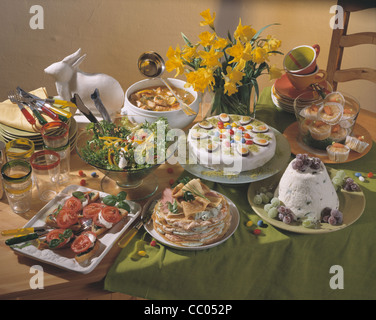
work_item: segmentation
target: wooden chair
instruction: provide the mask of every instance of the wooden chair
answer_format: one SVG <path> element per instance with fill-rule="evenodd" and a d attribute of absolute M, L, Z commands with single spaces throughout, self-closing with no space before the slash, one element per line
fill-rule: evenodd
<path fill-rule="evenodd" d="M 361 79 L 368 80 L 376 83 L 376 70 L 369 68 L 353 68 L 341 70 L 341 65 L 344 48 L 365 44 L 372 44 L 376 45 L 376 32 L 362 32 L 347 35 L 347 30 L 350 17 L 349 13 L 376 7 L 376 0 L 338 0 L 338 4 L 342 7 L 344 12 L 343 23 L 343 29 L 333 29 L 327 67 L 327 79 L 333 86 L 333 90 L 336 90 L 338 82 L 343 82 Z"/>

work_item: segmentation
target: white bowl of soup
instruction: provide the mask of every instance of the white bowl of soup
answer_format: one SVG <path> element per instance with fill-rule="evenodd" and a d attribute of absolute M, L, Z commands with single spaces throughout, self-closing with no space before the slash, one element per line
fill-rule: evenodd
<path fill-rule="evenodd" d="M 178 128 L 183 129 L 193 122 L 197 115 L 188 116 L 180 109 L 179 104 L 160 79 L 156 78 L 154 79 L 146 79 L 135 83 L 127 89 L 125 96 L 125 102 L 120 114 L 128 115 L 131 121 L 139 123 L 143 123 L 147 119 L 150 123 L 161 117 L 166 117 L 171 128 Z M 186 103 L 198 114 L 199 104 L 198 94 L 191 88 L 184 88 L 186 82 L 178 79 L 169 78 L 167 80 L 175 92 Z"/>

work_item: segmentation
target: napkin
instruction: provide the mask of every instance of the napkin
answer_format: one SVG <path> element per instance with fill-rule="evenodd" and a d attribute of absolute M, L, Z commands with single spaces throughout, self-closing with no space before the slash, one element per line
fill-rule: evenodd
<path fill-rule="evenodd" d="M 32 132 L 39 132 L 41 127 L 41 126 L 37 120 L 35 125 L 31 125 L 26 119 L 20 110 L 17 104 L 13 104 L 9 99 L 0 103 L 0 123 L 20 130 Z M 33 94 L 43 99 L 47 98 L 46 88 L 42 87 L 30 92 Z M 47 122 L 53 121 L 51 118 L 44 114 L 43 115 Z M 27 110 L 32 114 L 31 109 L 24 105 Z"/>

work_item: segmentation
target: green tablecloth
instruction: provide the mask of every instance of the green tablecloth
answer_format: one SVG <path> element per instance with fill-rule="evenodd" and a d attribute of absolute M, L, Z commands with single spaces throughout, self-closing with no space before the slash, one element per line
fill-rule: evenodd
<path fill-rule="evenodd" d="M 144 233 L 140 232 L 127 247 L 122 250 L 105 278 L 105 290 L 120 292 L 149 299 L 182 299 L 187 300 L 198 299 L 331 299 L 376 299 L 376 178 L 359 183 L 366 197 L 366 207 L 362 216 L 354 224 L 333 233 L 309 235 L 293 233 L 275 228 L 271 225 L 261 229 L 262 233 L 256 237 L 245 223 L 251 219 L 255 225 L 260 218 L 254 213 L 247 200 L 248 184 L 237 187 L 208 183 L 210 187 L 227 196 L 235 203 L 240 213 L 240 224 L 233 236 L 219 246 L 204 251 L 187 251 L 171 249 L 162 245 L 154 247 L 146 245 L 147 256 L 134 262 L 130 257 L 136 242 Z M 294 116 L 283 111 L 277 110 L 270 99 L 270 88 L 266 88 L 260 97 L 257 117 L 282 132 L 290 124 L 296 120 Z M 349 176 L 353 176 L 356 171 L 365 174 L 371 171 L 376 172 L 376 147 L 374 143 L 371 151 L 361 159 L 346 164 L 330 165 L 336 169 L 344 169 Z M 330 271 L 332 266 L 341 266 L 343 273 L 343 289 L 333 289 L 330 284 L 341 284 L 335 278 L 342 275 L 336 271 Z"/>

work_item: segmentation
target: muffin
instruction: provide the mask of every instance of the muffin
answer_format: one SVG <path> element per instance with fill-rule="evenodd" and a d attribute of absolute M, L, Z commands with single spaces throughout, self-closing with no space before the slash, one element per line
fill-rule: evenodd
<path fill-rule="evenodd" d="M 305 107 L 305 108 L 301 110 L 300 115 L 305 118 L 308 119 L 312 120 L 316 120 L 317 119 L 317 115 L 320 108 L 320 106 L 315 104 L 310 105 L 312 106 Z"/>
<path fill-rule="evenodd" d="M 347 146 L 339 143 L 332 143 L 334 144 L 328 146 L 327 148 L 327 152 L 330 160 L 338 162 L 345 162 L 348 158 L 350 150 L 351 149 Z"/>
<path fill-rule="evenodd" d="M 348 133 L 348 130 L 342 127 L 338 124 L 331 126 L 331 133 L 330 137 L 333 141 L 338 142 L 344 141 L 345 140 Z"/>
<path fill-rule="evenodd" d="M 331 126 L 328 124 L 322 121 L 314 121 L 310 127 L 309 128 L 310 133 L 313 139 L 318 140 L 324 140 L 330 137 L 331 131 Z"/>
<path fill-rule="evenodd" d="M 343 111 L 343 107 L 341 104 L 333 102 L 326 102 L 320 109 L 318 112 L 318 118 L 328 124 L 335 124 L 339 122 L 342 117 Z"/>
<path fill-rule="evenodd" d="M 368 146 L 369 145 L 368 143 L 357 138 L 352 136 L 347 136 L 346 139 L 345 143 L 347 147 L 351 148 L 350 149 L 355 151 L 359 153 L 363 153 Z"/>

